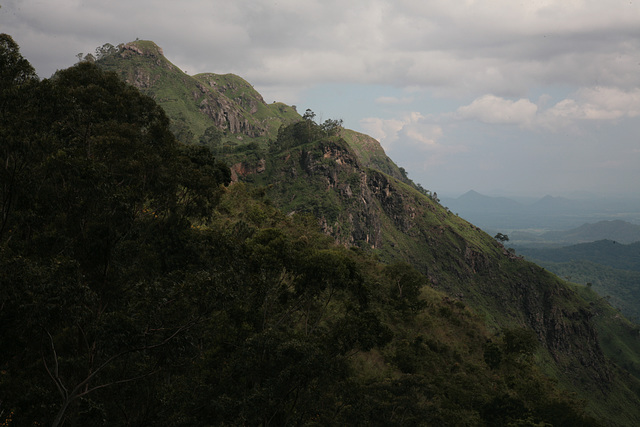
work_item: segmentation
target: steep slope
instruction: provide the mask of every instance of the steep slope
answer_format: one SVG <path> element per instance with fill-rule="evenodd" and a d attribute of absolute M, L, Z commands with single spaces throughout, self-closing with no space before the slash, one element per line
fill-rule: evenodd
<path fill-rule="evenodd" d="M 560 262 L 542 261 L 530 258 L 529 259 L 557 275 L 575 283 L 583 284 L 597 292 L 599 296 L 608 300 L 611 305 L 619 309 L 623 315 L 637 323 L 640 319 L 640 286 L 640 271 L 618 269 L 590 261 L 577 259 L 566 262 Z"/>
<path fill-rule="evenodd" d="M 613 425 L 631 425 L 640 422 L 640 403 L 636 377 L 620 368 L 621 359 L 616 358 L 617 344 L 602 346 L 603 338 L 599 335 L 600 319 L 593 311 L 594 301 L 542 269 L 513 255 L 485 233 L 442 207 L 427 191 L 413 185 L 371 138 L 341 129 L 327 129 L 310 119 L 280 127 L 276 138 L 258 140 L 259 144 L 245 144 L 219 153 L 232 165 L 233 180 L 261 185 L 273 204 L 288 213 L 307 212 L 318 218 L 322 230 L 343 246 L 360 248 L 385 262 L 408 261 L 427 277 L 433 287 L 448 294 L 451 302 L 459 307 L 472 307 L 493 331 L 513 327 L 525 327 L 533 331 L 543 346 L 537 361 L 546 373 L 558 379 L 560 385 L 588 401 L 588 409 L 595 415 Z M 202 85 L 224 89 L 216 93 L 227 100 L 236 89 L 225 86 L 224 80 L 200 75 L 197 80 Z M 121 51 L 118 58 L 124 62 L 123 69 L 130 69 L 129 60 L 141 60 L 138 56 Z M 232 104 L 242 114 L 251 114 L 251 102 L 242 101 Z M 179 112 L 168 110 L 169 117 L 179 117 Z M 253 134 L 251 130 L 243 137 L 246 143 Z M 213 112 L 208 117 L 218 125 L 212 117 L 221 117 Z M 615 335 L 623 330 L 609 328 Z M 242 86 L 236 79 L 235 87 Z"/>
<path fill-rule="evenodd" d="M 346 141 L 338 136 L 320 138 L 312 142 L 302 139 L 296 143 L 277 141 L 267 150 L 251 150 L 242 152 L 238 179 L 265 186 L 266 193 L 275 204 L 288 212 L 309 212 L 319 218 L 323 231 L 345 246 L 357 246 L 373 252 L 384 262 L 409 261 L 428 277 L 433 287 L 446 292 L 454 300 L 479 312 L 493 328 L 526 326 L 534 331 L 546 351 L 540 354 L 540 364 L 564 386 L 591 402 L 590 409 L 601 417 L 613 419 L 617 416 L 608 405 L 621 399 L 632 408 L 639 407 L 638 395 L 617 376 L 615 367 L 604 353 L 589 303 L 574 289 L 536 265 L 513 255 L 483 231 L 453 214 L 414 187 L 376 169 L 364 167 L 356 153 Z M 638 415 L 634 410 L 624 415 L 637 419 Z M 620 397 L 619 390 L 627 390 Z"/>
<path fill-rule="evenodd" d="M 638 285 L 640 281 L 640 242 L 629 244 L 623 244 L 608 240 L 601 240 L 593 242 L 557 248 L 517 248 L 518 252 L 561 277 L 565 277 L 577 283 L 589 284 L 596 292 L 605 297 L 626 316 L 637 321 L 640 317 L 640 311 L 638 307 L 640 300 L 640 289 Z"/>

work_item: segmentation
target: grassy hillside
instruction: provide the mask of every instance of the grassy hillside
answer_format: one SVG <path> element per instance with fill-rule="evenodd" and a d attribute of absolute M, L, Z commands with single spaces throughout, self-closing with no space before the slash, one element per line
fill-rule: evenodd
<path fill-rule="evenodd" d="M 160 48 L 154 42 L 138 40 L 137 41 L 119 45 L 116 49 L 100 58 L 96 63 L 103 69 L 116 72 L 127 82 L 135 86 L 158 103 L 172 120 L 172 130 L 181 141 L 187 143 L 198 143 L 207 129 L 213 126 L 222 132 L 221 141 L 215 143 L 224 146 L 226 142 L 233 146 L 244 143 L 246 138 L 262 143 L 275 136 L 281 124 L 287 124 L 300 119 L 300 115 L 293 108 L 280 103 L 266 104 L 259 93 L 245 80 L 232 74 L 220 75 L 209 73 L 189 76 L 164 57 Z"/>

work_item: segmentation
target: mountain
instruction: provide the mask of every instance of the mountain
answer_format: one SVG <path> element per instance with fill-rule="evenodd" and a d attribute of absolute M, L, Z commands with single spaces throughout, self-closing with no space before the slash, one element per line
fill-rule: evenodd
<path fill-rule="evenodd" d="M 406 262 L 381 263 L 370 248 L 335 244 L 334 239 L 318 231 L 318 217 L 282 211 L 265 195 L 269 188 L 238 182 L 230 186 L 231 170 L 215 158 L 210 147 L 176 142 L 165 112 L 152 99 L 88 61 L 58 72 L 51 80 L 39 81 L 9 36 L 0 33 L 1 155 L 0 298 L 0 417 L 2 425 L 354 425 L 502 425 L 515 424 L 599 425 L 580 401 L 541 373 L 534 362 L 546 356 L 536 332 L 521 325 L 489 329 L 486 320 L 463 302 L 436 290 L 426 277 Z M 232 154 L 247 159 L 271 153 L 250 176 L 280 171 L 301 174 L 316 190 L 334 176 L 347 197 L 361 196 L 366 204 L 386 206 L 384 213 L 371 209 L 372 217 L 405 222 L 394 204 L 398 198 L 409 208 L 412 200 L 433 213 L 417 212 L 417 222 L 443 219 L 454 228 L 465 225 L 407 183 L 362 166 L 336 126 L 320 126 L 307 119 L 282 128 L 266 148 L 250 142 Z M 354 167 L 364 186 L 344 187 L 343 175 Z M 590 327 L 578 312 L 573 333 Z M 618 423 L 633 419 L 634 413 L 615 414 Z M 555 337 L 566 335 L 565 324 L 557 326 Z M 376 224 L 362 217 L 362 223 L 375 232 Z M 452 230 L 442 229 L 434 233 L 452 237 Z M 286 157 L 271 168 L 270 158 Z M 608 307 L 593 303 L 601 315 Z M 626 389 L 615 382 L 615 394 Z M 609 378 L 607 366 L 597 369 Z M 502 248 L 489 239 L 495 252 Z M 301 186 L 301 196 L 312 196 Z"/>
<path fill-rule="evenodd" d="M 169 122 L 150 99 L 86 62 L 60 72 L 51 80 L 23 87 L 12 81 L 0 128 L 8 142 L 3 148 L 3 200 L 18 200 L 17 205 L 3 204 L 0 255 L 2 282 L 11 286 L 1 299 L 2 341 L 0 396 L 18 410 L 21 424 L 44 423 L 49 413 L 59 411 L 54 424 L 124 424 L 221 425 L 230 423 L 343 425 L 358 419 L 364 424 L 506 425 L 516 423 L 570 425 L 636 425 L 640 420 L 640 398 L 637 329 L 588 288 L 569 284 L 513 254 L 481 230 L 444 208 L 431 193 L 412 183 L 371 138 L 345 130 L 336 122 L 315 123 L 311 114 L 287 123 L 277 112 L 273 121 L 256 118 L 242 96 L 232 97 L 230 90 L 212 90 L 203 104 L 190 77 L 170 65 L 151 41 L 120 45 L 97 63 L 108 62 L 166 107 L 174 133 L 207 146 L 175 144 L 168 131 Z M 212 153 L 232 165 L 232 171 L 222 168 Z M 184 130 L 190 119 L 201 127 Z M 38 142 L 22 150 L 24 139 Z M 232 172 L 236 183 L 226 188 Z"/>
<path fill-rule="evenodd" d="M 321 230 L 332 237 L 336 243 L 368 253 L 385 263 L 408 262 L 427 277 L 433 289 L 444 292 L 460 307 L 469 307 L 483 318 L 490 331 L 523 326 L 534 333 L 543 347 L 539 355 L 541 370 L 588 402 L 587 411 L 602 419 L 615 420 L 622 425 L 640 417 L 633 409 L 622 413 L 616 405 L 623 401 L 627 408 L 640 408 L 640 400 L 635 392 L 637 343 L 625 338 L 630 324 L 585 287 L 570 286 L 535 265 L 515 256 L 477 227 L 459 217 L 438 203 L 431 193 L 408 180 L 402 170 L 386 156 L 376 140 L 343 128 L 336 122 L 314 123 L 312 113 L 301 120 L 282 124 L 274 139 L 254 135 L 246 126 L 231 136 L 228 129 L 223 138 L 235 138 L 236 145 L 229 145 L 216 153 L 231 166 L 234 181 L 258 186 L 269 201 L 289 215 L 310 214 L 317 218 Z M 167 70 L 166 62 L 148 54 L 121 47 L 109 60 L 107 69 L 115 70 L 135 85 L 138 80 L 126 76 L 154 75 L 156 66 Z M 191 105 L 197 97 L 188 91 L 182 91 L 185 97 L 174 105 Z M 161 84 L 154 89 L 138 84 L 139 88 L 159 100 L 157 93 L 164 90 Z M 175 121 L 181 121 L 187 114 L 167 109 L 167 114 Z M 175 77 L 166 81 L 192 83 L 178 69 Z M 517 205 L 499 198 L 493 205 L 518 209 Z M 229 106 L 230 110 L 241 108 L 242 98 L 226 97 L 237 104 Z M 485 199 L 472 192 L 462 199 L 479 200 L 487 206 Z M 630 376 L 618 374 L 621 365 L 632 367 Z M 621 336 L 614 344 L 602 341 L 604 336 Z M 594 307 L 598 307 L 600 315 L 594 317 Z M 211 119 L 223 113 L 206 115 Z"/>

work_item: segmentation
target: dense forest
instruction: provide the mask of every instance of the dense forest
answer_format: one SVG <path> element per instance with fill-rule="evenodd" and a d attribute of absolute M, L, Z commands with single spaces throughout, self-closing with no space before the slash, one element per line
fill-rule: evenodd
<path fill-rule="evenodd" d="M 541 344 L 529 327 L 489 328 L 481 315 L 433 287 L 429 278 L 404 261 L 382 263 L 372 251 L 336 244 L 335 239 L 320 232 L 314 212 L 285 213 L 274 206 L 263 186 L 231 182 L 231 172 L 206 145 L 184 145 L 176 141 L 164 111 L 149 97 L 93 64 L 84 61 L 41 81 L 10 36 L 0 35 L 0 286 L 0 426 L 168 425 L 183 426 L 228 425 L 490 425 L 495 426 L 600 425 L 584 411 L 585 403 L 544 375 L 535 363 Z M 274 151 L 336 136 L 333 131 L 301 122 L 283 127 L 274 143 Z"/>

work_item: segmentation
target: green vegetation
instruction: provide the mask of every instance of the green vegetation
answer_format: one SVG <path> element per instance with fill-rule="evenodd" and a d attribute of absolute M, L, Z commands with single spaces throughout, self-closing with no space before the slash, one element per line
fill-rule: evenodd
<path fill-rule="evenodd" d="M 359 418 L 364 424 L 410 424 L 431 421 L 450 426 L 490 420 L 506 395 L 513 409 L 500 415 L 505 422 L 521 420 L 552 421 L 569 413 L 577 420 L 585 420 L 576 401 L 559 400 L 527 362 L 535 346 L 512 346 L 509 331 L 492 346 L 491 370 L 482 363 L 487 334 L 471 313 L 427 287 L 426 279 L 408 265 L 384 266 L 357 252 L 335 246 L 303 216 L 289 217 L 260 201 L 260 194 L 238 185 L 225 191 L 230 176 L 205 149 L 176 145 L 163 112 L 148 98 L 85 61 L 45 82 L 10 77 L 17 92 L 3 113 L 5 180 L 13 185 L 4 188 L 3 203 L 2 282 L 8 285 L 2 299 L 3 351 L 0 386 L 3 408 L 10 408 L 14 424 L 155 424 L 192 425 L 236 423 L 261 424 L 344 424 Z M 501 371 L 532 381 L 524 390 L 491 373 Z M 486 391 L 491 383 L 503 393 L 495 398 Z M 546 391 L 531 397 L 529 386 Z"/>
<path fill-rule="evenodd" d="M 201 138 L 212 125 L 223 132 L 222 141 L 232 146 L 243 142 L 246 137 L 265 144 L 269 138 L 275 137 L 280 126 L 300 119 L 300 115 L 293 108 L 280 103 L 266 104 L 259 93 L 245 80 L 232 74 L 220 75 L 206 73 L 190 76 L 180 70 L 163 56 L 161 49 L 151 41 L 136 40 L 109 50 L 96 61 L 102 69 L 117 72 L 123 79 L 154 99 L 165 111 L 170 118 L 172 131 L 181 142 L 191 144 L 200 142 Z"/>
<path fill-rule="evenodd" d="M 602 259 L 603 263 L 595 262 L 578 258 L 565 262 L 556 262 L 545 260 L 530 259 L 560 277 L 569 281 L 589 286 L 602 297 L 604 297 L 625 316 L 637 322 L 640 320 L 640 308 L 637 303 L 640 299 L 640 271 L 614 268 L 604 264 L 609 256 L 603 255 Z"/>

